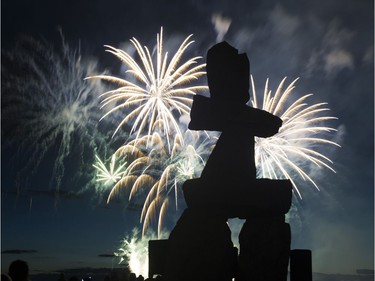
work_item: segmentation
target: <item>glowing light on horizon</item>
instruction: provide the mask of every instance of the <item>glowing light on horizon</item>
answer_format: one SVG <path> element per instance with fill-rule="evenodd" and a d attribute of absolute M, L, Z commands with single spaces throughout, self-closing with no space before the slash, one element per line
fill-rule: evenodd
<path fill-rule="evenodd" d="M 251 76 L 252 94 L 251 105 L 255 108 L 259 108 L 278 116 L 283 120 L 282 126 L 277 134 L 269 138 L 255 138 L 255 155 L 258 177 L 275 179 L 284 178 L 290 179 L 294 187 L 300 198 L 303 198 L 296 182 L 296 176 L 311 183 L 319 190 L 317 185 L 314 180 L 309 174 L 310 165 L 320 168 L 326 168 L 334 172 L 331 160 L 321 152 L 316 149 L 316 145 L 331 145 L 339 147 L 340 145 L 326 138 L 326 133 L 331 133 L 337 130 L 327 126 L 323 123 L 337 118 L 323 115 L 330 110 L 326 107 L 327 103 L 320 103 L 309 105 L 305 101 L 313 94 L 307 94 L 292 102 L 290 96 L 292 91 L 295 87 L 296 79 L 283 89 L 286 78 L 281 81 L 274 95 L 271 92 L 268 88 L 268 78 L 264 90 L 262 106 L 259 105 L 253 78 Z"/>
<path fill-rule="evenodd" d="M 131 235 L 128 235 L 121 241 L 119 249 L 113 254 L 119 258 L 119 264 L 123 263 L 129 266 L 131 272 L 136 274 L 137 276 L 141 275 L 144 277 L 148 276 L 148 240 L 157 238 L 152 236 L 147 238 L 145 237 L 140 237 L 137 228 L 133 229 L 133 230 Z"/>
<path fill-rule="evenodd" d="M 190 41 L 191 35 L 184 40 L 172 58 L 168 62 L 168 52 L 164 52 L 163 41 L 163 28 L 157 36 L 156 55 L 155 64 L 151 53 L 147 47 L 143 47 L 138 40 L 134 38 L 130 40 L 134 47 L 140 60 L 140 64 L 129 54 L 122 50 L 107 45 L 107 51 L 114 55 L 124 63 L 128 69 L 126 73 L 136 80 L 133 84 L 130 80 L 108 75 L 99 75 L 88 77 L 88 79 L 97 78 L 117 84 L 119 88 L 105 92 L 101 95 L 102 101 L 101 100 L 102 107 L 112 106 L 103 116 L 102 119 L 120 110 L 128 111 L 125 118 L 118 125 L 113 135 L 115 135 L 122 126 L 126 124 L 132 123 L 130 134 L 135 133 L 138 140 L 143 135 L 151 136 L 153 132 L 157 131 L 162 132 L 168 143 L 176 134 L 182 135 L 178 122 L 177 117 L 185 114 L 189 115 L 192 102 L 192 97 L 198 91 L 207 90 L 207 86 L 193 85 L 185 86 L 205 74 L 203 70 L 205 64 L 196 64 L 201 57 L 193 57 L 184 62 L 180 63 L 184 54 L 187 49 L 194 41 Z"/>

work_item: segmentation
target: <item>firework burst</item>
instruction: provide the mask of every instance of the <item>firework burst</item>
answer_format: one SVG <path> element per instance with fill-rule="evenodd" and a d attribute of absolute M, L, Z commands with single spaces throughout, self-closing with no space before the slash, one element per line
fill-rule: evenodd
<path fill-rule="evenodd" d="M 193 132 L 189 130 L 184 133 L 182 138 L 178 133 L 175 137 L 171 151 L 167 149 L 166 141 L 157 133 L 134 140 L 118 149 L 116 153 L 118 157 L 124 156 L 128 159 L 133 159 L 128 166 L 124 175 L 114 186 L 109 194 L 107 202 L 111 201 L 113 197 L 120 193 L 127 192 L 129 195 L 129 201 L 135 200 L 140 197 L 142 201 L 142 209 L 140 220 L 143 224 L 143 229 L 142 233 L 144 236 L 154 220 L 158 222 L 158 236 L 162 233 L 164 219 L 171 200 L 174 200 L 175 210 L 179 210 L 179 197 L 181 193 L 182 184 L 188 179 L 199 177 L 208 156 L 212 149 L 212 143 L 215 137 L 211 137 L 204 133 Z"/>
<path fill-rule="evenodd" d="M 97 161 L 98 162 L 92 166 L 97 169 L 97 181 L 100 182 L 104 182 L 104 185 L 114 184 L 120 180 L 125 173 L 126 172 L 125 167 L 127 163 L 127 162 L 121 164 L 116 168 L 115 169 L 116 161 L 116 156 L 117 155 L 113 154 L 110 161 L 109 170 L 106 166 L 97 155 L 95 157 Z"/>
<path fill-rule="evenodd" d="M 5 64 L 2 69 L 3 105 L 3 119 L 11 136 L 17 141 L 24 166 L 19 175 L 20 180 L 24 180 L 37 171 L 41 162 L 47 153 L 55 153 L 56 157 L 54 162 L 51 180 L 50 184 L 55 186 L 58 193 L 65 169 L 64 162 L 74 149 L 80 156 L 79 161 L 83 160 L 84 147 L 97 148 L 96 143 L 100 140 L 97 128 L 98 121 L 100 117 L 97 100 L 98 92 L 105 90 L 98 81 L 84 81 L 84 78 L 95 71 L 96 63 L 85 61 L 81 58 L 80 49 L 71 50 L 62 37 L 62 47 L 61 52 L 57 52 L 46 43 L 30 38 L 25 38 L 10 52 L 4 54 Z M 76 170 L 78 174 L 82 171 Z"/>
<path fill-rule="evenodd" d="M 328 145 L 339 146 L 338 144 L 328 139 L 326 134 L 331 133 L 337 130 L 323 124 L 327 121 L 337 119 L 337 118 L 323 115 L 329 110 L 326 103 L 320 103 L 309 105 L 305 102 L 312 94 L 307 94 L 292 102 L 290 98 L 291 93 L 295 86 L 297 79 L 292 82 L 285 89 L 283 89 L 286 78 L 281 81 L 274 95 L 271 92 L 268 88 L 268 80 L 266 81 L 263 98 L 262 106 L 259 106 L 253 79 L 251 76 L 252 88 L 252 94 L 251 105 L 255 108 L 259 108 L 278 116 L 283 120 L 282 126 L 277 134 L 269 138 L 255 138 L 255 154 L 258 177 L 275 179 L 284 178 L 291 180 L 295 190 L 301 198 L 302 197 L 294 176 L 297 175 L 305 181 L 307 180 L 319 189 L 314 180 L 309 176 L 309 172 L 306 164 L 312 164 L 319 168 L 324 167 L 334 172 L 331 160 L 316 149 L 320 145 Z"/>
<path fill-rule="evenodd" d="M 120 122 L 114 133 L 115 135 L 124 124 L 132 123 L 130 134 L 135 133 L 138 140 L 143 135 L 151 136 L 153 132 L 159 130 L 166 138 L 168 143 L 177 134 L 182 135 L 176 118 L 184 114 L 189 114 L 192 101 L 192 97 L 197 91 L 206 90 L 207 86 L 185 86 L 205 74 L 203 70 L 206 64 L 196 64 L 200 57 L 193 57 L 182 63 L 180 63 L 184 54 L 187 49 L 194 41 L 190 41 L 191 35 L 184 40 L 172 58 L 168 62 L 168 52 L 164 52 L 163 45 L 163 29 L 161 29 L 160 34 L 157 34 L 156 58 L 154 58 L 147 47 L 143 47 L 138 40 L 134 38 L 130 40 L 136 50 L 140 64 L 129 54 L 122 50 L 107 45 L 107 51 L 113 54 L 125 64 L 128 69 L 127 72 L 131 77 L 137 79 L 135 83 L 128 80 L 113 76 L 105 75 L 98 75 L 87 78 L 99 78 L 119 85 L 119 88 L 105 92 L 101 95 L 102 101 L 102 106 L 112 106 L 103 116 L 102 119 L 120 110 L 129 110 L 125 118 Z"/>

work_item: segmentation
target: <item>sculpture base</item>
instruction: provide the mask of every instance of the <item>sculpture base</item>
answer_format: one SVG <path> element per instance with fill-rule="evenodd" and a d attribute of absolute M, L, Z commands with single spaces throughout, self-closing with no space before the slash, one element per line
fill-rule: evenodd
<path fill-rule="evenodd" d="M 288 212 L 291 206 L 292 198 L 292 183 L 288 180 L 277 180 L 263 179 L 251 180 L 244 182 L 235 182 L 237 181 L 228 182 L 221 180 L 214 182 L 209 182 L 201 178 L 188 180 L 184 183 L 182 188 L 187 206 L 192 208 L 199 209 L 203 212 L 210 212 L 215 214 L 224 218 L 234 218 L 269 217 L 282 216 Z"/>

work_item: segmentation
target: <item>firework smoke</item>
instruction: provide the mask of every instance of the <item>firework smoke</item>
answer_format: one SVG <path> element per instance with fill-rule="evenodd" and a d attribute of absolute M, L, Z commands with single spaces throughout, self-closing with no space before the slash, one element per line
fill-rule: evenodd
<path fill-rule="evenodd" d="M 73 156 L 80 162 L 84 161 L 85 148 L 95 150 L 102 139 L 97 130 L 97 126 L 100 116 L 97 103 L 98 93 L 104 90 L 99 81 L 85 81 L 84 78 L 93 73 L 97 73 L 95 63 L 83 60 L 79 49 L 70 49 L 62 36 L 62 48 L 60 52 L 54 51 L 53 47 L 44 42 L 29 38 L 22 39 L 15 48 L 3 55 L 3 60 L 5 64 L 2 68 L 2 84 L 3 118 L 8 133 L 18 145 L 23 164 L 19 177 L 20 185 L 24 185 L 26 180 L 37 171 L 47 153 L 55 154 L 50 186 L 54 186 L 57 194 L 60 188 L 65 171 L 65 162 L 69 156 Z M 82 173 L 81 166 L 75 172 L 76 176 Z"/>

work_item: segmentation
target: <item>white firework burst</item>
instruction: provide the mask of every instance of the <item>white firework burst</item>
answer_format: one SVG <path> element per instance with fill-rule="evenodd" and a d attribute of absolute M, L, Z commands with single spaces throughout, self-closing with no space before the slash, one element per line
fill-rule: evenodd
<path fill-rule="evenodd" d="M 116 163 L 116 156 L 117 155 L 113 154 L 110 161 L 109 168 L 109 170 L 106 166 L 97 155 L 95 157 L 97 161 L 93 166 L 97 171 L 97 181 L 99 182 L 103 182 L 105 186 L 106 185 L 114 184 L 118 182 L 126 172 L 126 168 L 125 167 L 127 163 L 127 162 L 121 164 L 116 168 L 115 169 Z"/>
<path fill-rule="evenodd" d="M 281 118 L 283 123 L 278 133 L 271 137 L 267 138 L 255 137 L 255 154 L 258 177 L 275 179 L 284 178 L 291 180 L 295 190 L 301 198 L 302 197 L 295 178 L 296 175 L 303 179 L 308 181 L 319 189 L 313 178 L 309 174 L 307 166 L 311 164 L 321 168 L 326 168 L 334 172 L 331 160 L 318 150 L 319 145 L 331 145 L 339 147 L 337 143 L 328 139 L 327 133 L 331 133 L 337 130 L 324 124 L 328 121 L 337 119 L 337 118 L 323 115 L 329 110 L 326 103 L 320 103 L 309 105 L 305 101 L 313 94 L 307 94 L 293 101 L 290 98 L 292 91 L 295 87 L 296 79 L 283 89 L 286 78 L 281 81 L 274 95 L 271 92 L 268 88 L 268 78 L 265 85 L 262 106 L 259 105 L 254 84 L 253 76 L 251 77 L 252 87 L 252 94 L 251 105 L 255 108 L 259 108 L 269 112 Z"/>
<path fill-rule="evenodd" d="M 103 107 L 110 106 L 112 107 L 103 115 L 102 119 L 120 110 L 126 111 L 126 116 L 119 124 L 114 133 L 115 135 L 123 125 L 132 123 L 130 134 L 135 133 L 137 140 L 143 134 L 151 136 L 153 132 L 158 131 L 164 134 L 168 142 L 172 138 L 177 134 L 182 134 L 180 130 L 178 122 L 176 118 L 184 114 L 189 114 L 192 102 L 192 97 L 197 91 L 206 90 L 207 86 L 195 85 L 191 85 L 192 81 L 195 81 L 206 73 L 203 70 L 206 64 L 196 64 L 201 57 L 193 57 L 181 63 L 184 54 L 187 49 L 194 41 L 190 41 L 191 35 L 185 39 L 169 61 L 168 52 L 164 52 L 163 45 L 163 28 L 157 36 L 156 58 L 154 58 L 147 47 L 143 47 L 138 40 L 134 38 L 130 40 L 137 52 L 138 58 L 142 63 L 138 64 L 136 59 L 124 51 L 107 45 L 107 51 L 111 53 L 121 60 L 128 68 L 127 73 L 137 80 L 135 83 L 122 78 L 108 75 L 100 75 L 89 77 L 89 79 L 98 78 L 117 84 L 119 88 L 105 92 L 100 96 L 103 98 L 101 102 Z"/>

